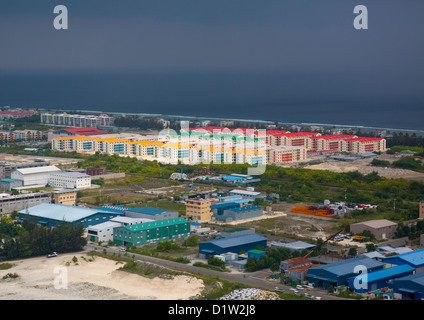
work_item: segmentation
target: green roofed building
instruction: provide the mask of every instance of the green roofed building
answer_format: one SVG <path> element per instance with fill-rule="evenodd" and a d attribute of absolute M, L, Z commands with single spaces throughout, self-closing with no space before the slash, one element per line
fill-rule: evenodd
<path fill-rule="evenodd" d="M 113 241 L 114 244 L 119 244 L 125 246 L 141 246 L 146 244 L 182 238 L 189 236 L 190 232 L 190 222 L 182 218 L 172 218 L 170 219 L 160 220 L 125 226 L 114 228 Z"/>

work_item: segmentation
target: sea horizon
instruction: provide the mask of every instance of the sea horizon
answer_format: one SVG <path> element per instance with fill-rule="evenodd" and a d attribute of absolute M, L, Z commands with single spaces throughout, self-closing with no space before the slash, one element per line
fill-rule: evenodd
<path fill-rule="evenodd" d="M 382 94 L 371 89 L 354 92 L 345 84 L 337 84 L 337 88 L 328 89 L 337 83 L 337 76 L 321 74 L 300 74 L 280 71 L 266 72 L 242 71 L 198 72 L 168 72 L 150 71 L 148 72 L 115 72 L 97 74 L 93 72 L 42 73 L 10 72 L 0 75 L 0 105 L 4 106 L 73 112 L 145 115 L 180 119 L 223 120 L 271 124 L 277 122 L 282 124 L 311 125 L 330 127 L 347 127 L 365 129 L 424 133 L 421 119 L 423 118 L 422 97 L 403 94 Z"/>

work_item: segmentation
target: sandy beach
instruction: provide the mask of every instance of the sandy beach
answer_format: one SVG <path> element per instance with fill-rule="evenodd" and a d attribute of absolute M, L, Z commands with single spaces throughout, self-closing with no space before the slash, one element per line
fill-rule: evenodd
<path fill-rule="evenodd" d="M 123 271 L 117 270 L 124 265 L 115 261 L 99 257 L 95 257 L 94 261 L 89 261 L 90 257 L 86 256 L 82 253 L 60 255 L 53 258 L 40 257 L 10 262 L 16 265 L 8 270 L 0 270 L 0 300 L 116 300 L 186 300 L 200 293 L 204 289 L 203 281 L 194 277 L 183 275 L 174 276 L 169 279 L 157 277 L 152 279 Z M 2 279 L 7 273 L 17 273 L 19 277 L 12 279 Z M 77 265 L 71 260 L 75 255 L 78 259 Z M 67 282 L 62 280 L 67 278 Z"/>

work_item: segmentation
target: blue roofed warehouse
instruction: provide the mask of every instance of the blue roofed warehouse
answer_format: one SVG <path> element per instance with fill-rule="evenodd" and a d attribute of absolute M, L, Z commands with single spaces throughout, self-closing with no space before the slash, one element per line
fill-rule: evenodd
<path fill-rule="evenodd" d="M 357 276 L 362 272 L 357 270 L 366 270 L 367 273 L 383 269 L 384 263 L 375 260 L 370 258 L 354 258 L 312 268 L 309 269 L 306 277 L 311 284 L 312 282 L 315 287 L 322 287 L 328 290 L 330 286 L 338 287 L 336 286 L 348 286 L 348 279 L 352 277 Z"/>
<path fill-rule="evenodd" d="M 397 298 L 406 298 L 414 300 L 420 300 L 424 299 L 424 272 L 393 280 L 393 292 Z"/>
<path fill-rule="evenodd" d="M 387 268 L 373 272 L 364 274 L 357 275 L 348 279 L 349 284 L 349 288 L 353 290 L 358 293 L 365 293 L 369 291 L 373 291 L 387 287 L 391 286 L 391 281 L 395 279 L 400 278 L 407 276 L 412 275 L 415 269 L 407 264 L 398 266 Z"/>
<path fill-rule="evenodd" d="M 254 249 L 261 248 L 266 248 L 267 244 L 267 238 L 256 234 L 247 234 L 238 236 L 222 238 L 217 240 L 199 243 L 199 255 L 205 255 L 205 256 L 222 254 L 228 252 L 239 253 L 242 251 L 247 252 Z"/>
<path fill-rule="evenodd" d="M 84 228 L 105 222 L 121 214 L 114 212 L 105 211 L 98 209 L 93 209 L 82 207 L 68 205 L 44 203 L 19 211 L 19 220 L 22 221 L 26 218 L 31 218 L 39 224 L 48 227 L 53 227 L 62 222 L 73 224 L 74 226 L 82 224 Z"/>
<path fill-rule="evenodd" d="M 406 264 L 416 269 L 416 273 L 423 272 L 424 270 L 424 249 L 419 249 L 421 250 L 417 250 L 404 253 L 393 256 L 382 258 L 382 262 L 393 265 L 401 265 Z"/>

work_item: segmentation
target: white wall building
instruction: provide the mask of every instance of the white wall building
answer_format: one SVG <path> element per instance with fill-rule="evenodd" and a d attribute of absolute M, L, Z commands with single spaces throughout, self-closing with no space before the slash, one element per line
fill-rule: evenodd
<path fill-rule="evenodd" d="M 87 238 L 89 241 L 96 242 L 102 241 L 103 242 L 113 241 L 113 229 L 117 227 L 132 225 L 137 224 L 155 221 L 151 219 L 141 218 L 134 218 L 122 216 L 116 216 L 108 221 L 103 223 L 98 224 L 87 228 Z"/>
<path fill-rule="evenodd" d="M 51 174 L 49 182 L 51 186 L 64 188 L 67 189 L 80 189 L 87 188 L 91 187 L 91 176 L 84 173 L 63 171 Z"/>
<path fill-rule="evenodd" d="M 102 241 L 103 242 L 113 241 L 113 229 L 116 227 L 120 227 L 121 225 L 120 223 L 116 222 L 107 221 L 107 222 L 102 223 L 88 227 L 87 230 L 87 238 L 89 241 L 96 242 Z"/>
<path fill-rule="evenodd" d="M 45 166 L 41 167 L 37 167 L 17 169 L 11 172 L 11 179 L 23 180 L 23 186 L 44 186 L 48 184 L 50 179 L 51 174 L 56 173 L 62 171 L 55 166 Z"/>
<path fill-rule="evenodd" d="M 257 198 L 263 199 L 266 198 L 266 194 L 264 193 L 248 190 L 236 189 L 229 191 L 230 195 L 234 196 L 235 195 L 240 196 L 244 199 L 250 199 L 254 200 Z"/>

